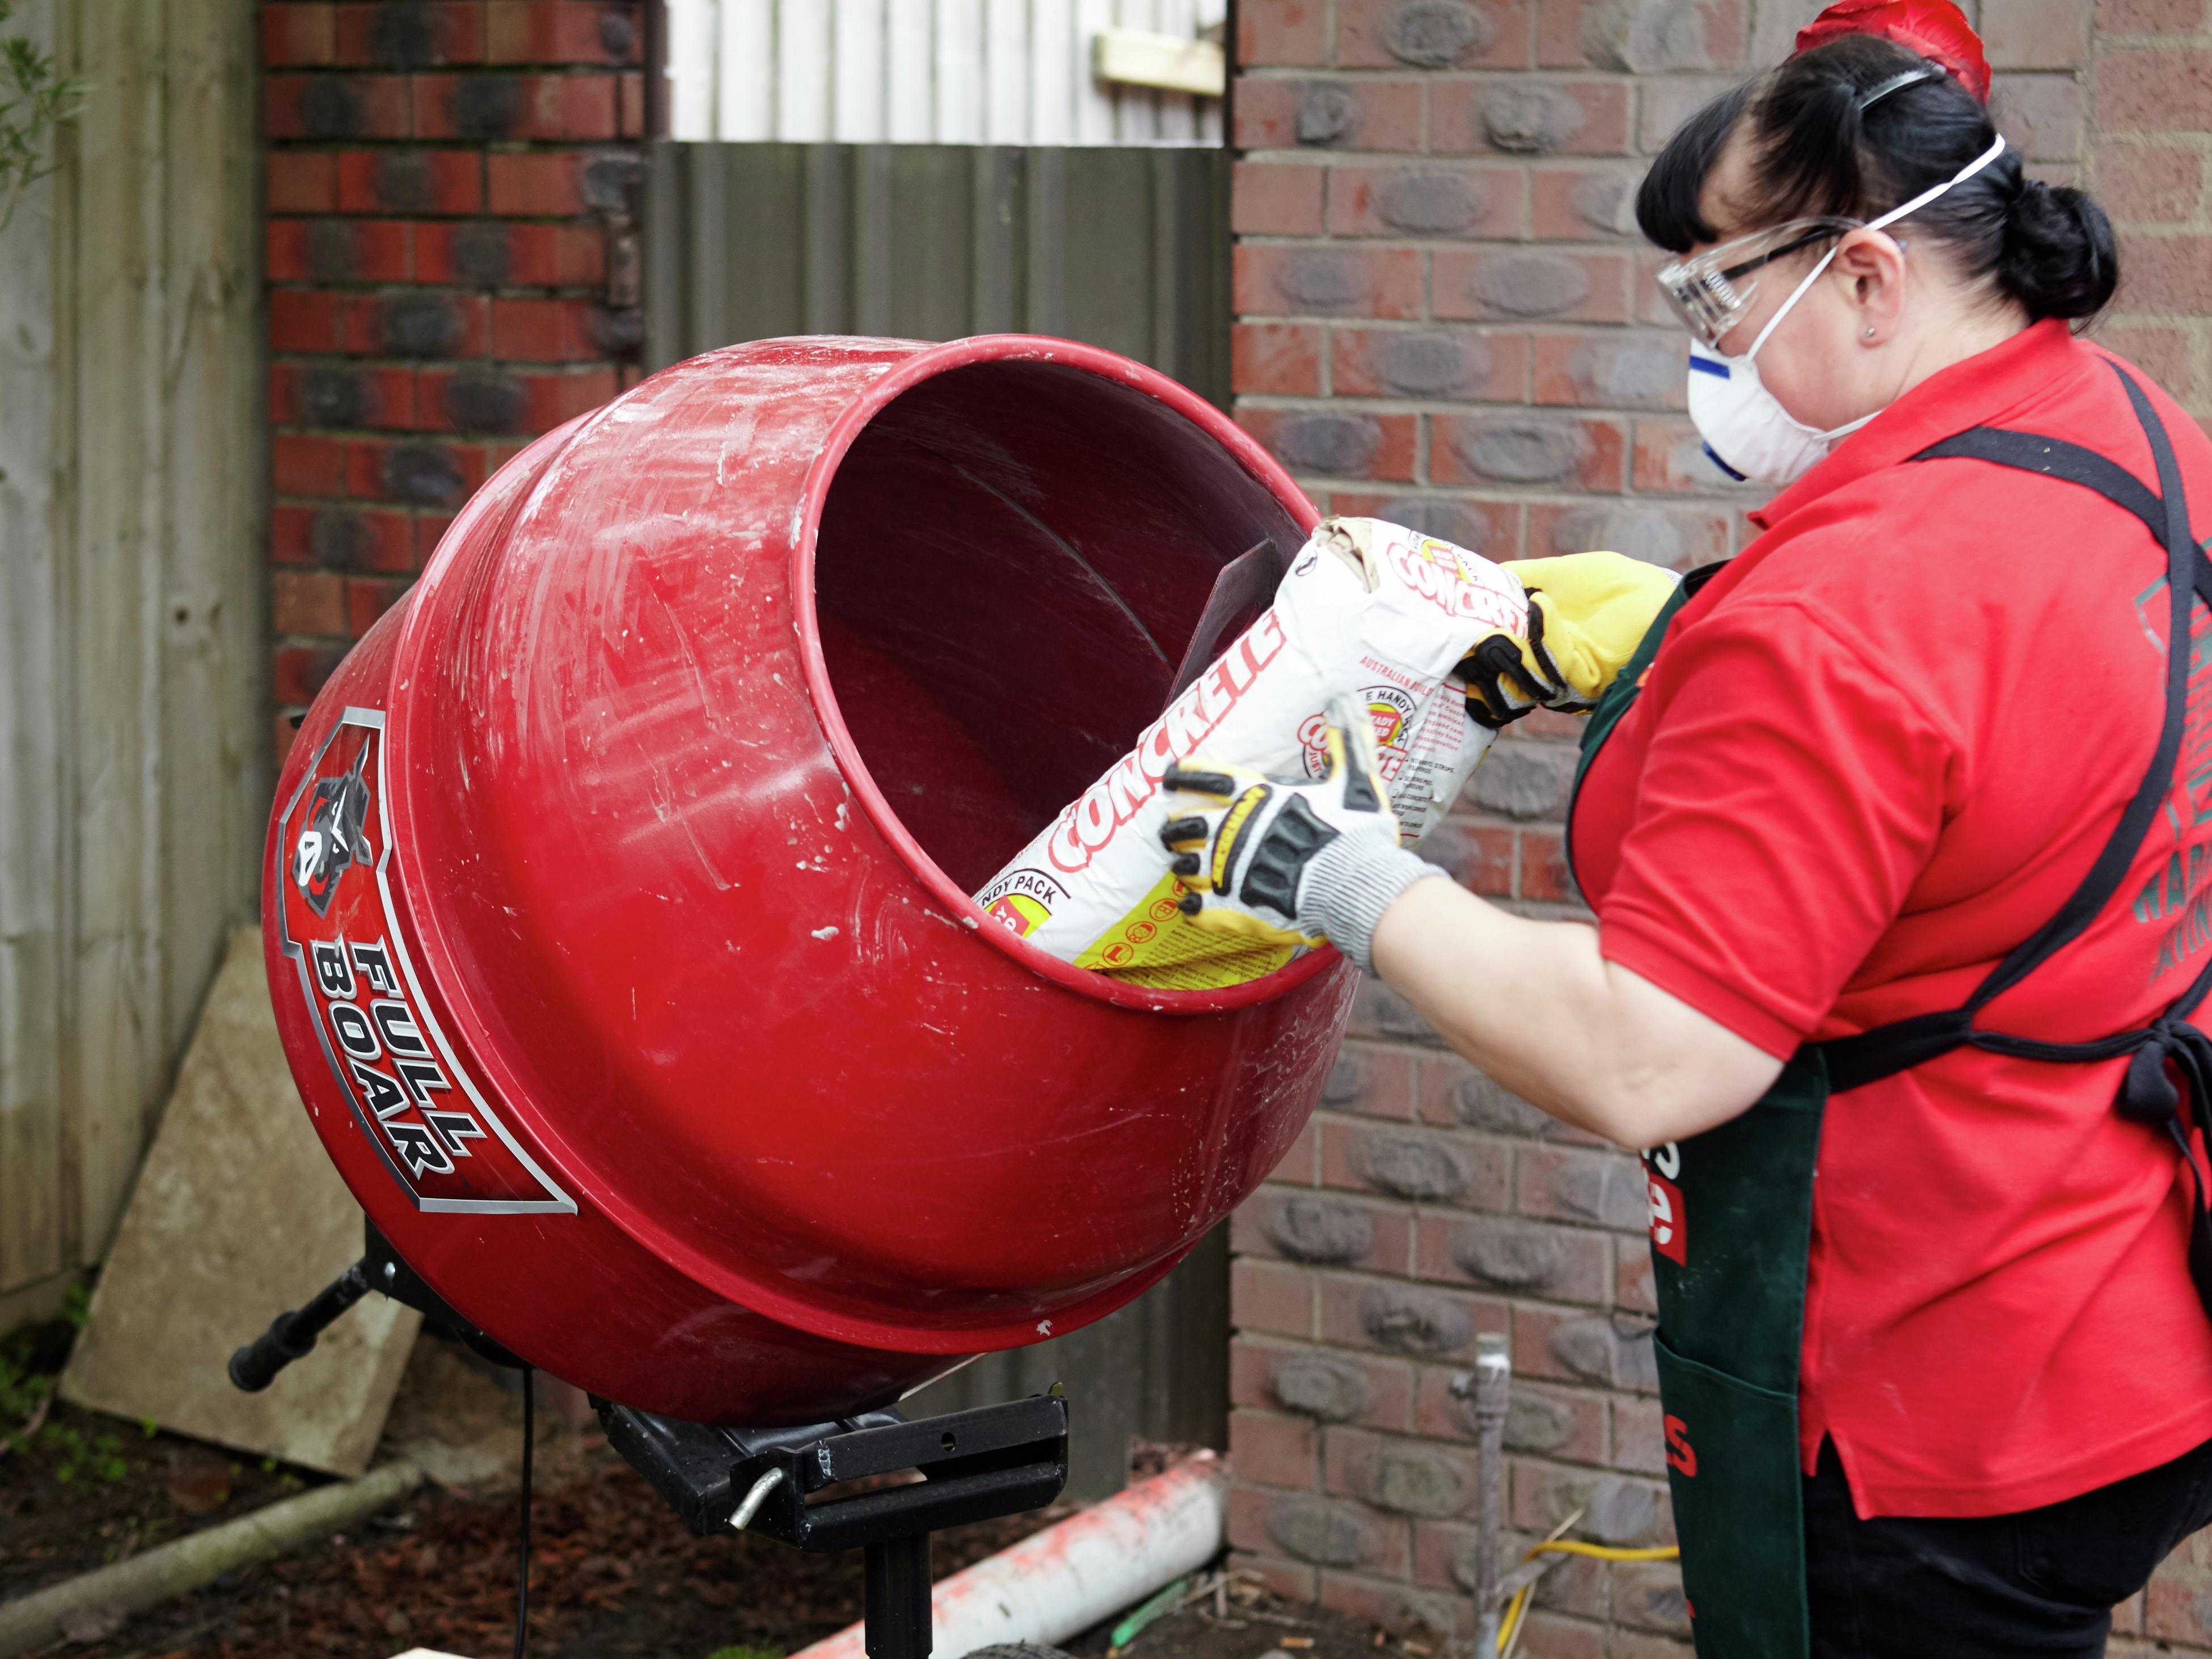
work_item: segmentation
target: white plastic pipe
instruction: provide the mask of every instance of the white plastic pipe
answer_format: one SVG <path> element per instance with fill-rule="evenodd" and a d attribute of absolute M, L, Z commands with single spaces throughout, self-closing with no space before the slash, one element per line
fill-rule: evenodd
<path fill-rule="evenodd" d="M 1218 1456 L 1206 1451 L 1079 1513 L 938 1584 L 933 1594 L 933 1659 L 959 1659 L 992 1644 L 1026 1641 L 1048 1644 L 1066 1639 L 1125 1609 L 1210 1560 L 1223 1546 L 1227 1474 Z M 863 1627 L 857 1624 L 793 1656 L 791 1659 L 865 1659 Z"/>

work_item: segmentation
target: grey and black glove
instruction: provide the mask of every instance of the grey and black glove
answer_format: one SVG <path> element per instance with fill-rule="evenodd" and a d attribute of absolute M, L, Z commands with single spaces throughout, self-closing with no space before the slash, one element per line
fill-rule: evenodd
<path fill-rule="evenodd" d="M 1286 781 L 1196 757 L 1168 769 L 1163 784 L 1183 799 L 1169 803 L 1171 817 L 1160 831 L 1177 874 L 1189 889 L 1181 904 L 1194 925 L 1273 944 L 1332 944 L 1364 969 L 1370 967 L 1372 931 L 1390 903 L 1417 881 L 1447 873 L 1398 847 L 1398 826 L 1376 763 L 1371 726 L 1364 710 L 1350 697 L 1339 697 L 1329 705 L 1323 775 L 1314 781 Z"/>

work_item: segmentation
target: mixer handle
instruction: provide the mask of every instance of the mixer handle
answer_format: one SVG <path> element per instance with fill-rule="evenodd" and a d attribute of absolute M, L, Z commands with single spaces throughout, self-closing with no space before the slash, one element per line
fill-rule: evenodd
<path fill-rule="evenodd" d="M 313 1350 L 319 1334 L 367 1293 L 370 1287 L 369 1262 L 367 1258 L 354 1264 L 301 1309 L 280 1314 L 264 1334 L 234 1352 L 227 1366 L 230 1380 L 237 1389 L 249 1393 L 263 1391 L 287 1365 Z"/>

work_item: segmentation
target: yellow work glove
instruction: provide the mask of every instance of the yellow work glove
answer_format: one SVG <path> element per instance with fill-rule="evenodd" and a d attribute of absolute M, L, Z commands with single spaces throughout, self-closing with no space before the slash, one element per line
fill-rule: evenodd
<path fill-rule="evenodd" d="M 1638 647 L 1680 581 L 1675 573 L 1614 552 L 1592 552 L 1503 563 L 1527 589 L 1530 604 L 1526 639 L 1501 631 L 1482 639 L 1459 666 L 1471 718 L 1497 730 L 1538 706 L 1578 713 L 1592 708 Z"/>
<path fill-rule="evenodd" d="M 1364 968 L 1371 933 L 1382 911 L 1411 884 L 1444 872 L 1398 848 L 1398 827 L 1376 763 L 1371 718 L 1355 699 L 1340 696 L 1329 704 L 1323 774 L 1315 781 L 1275 780 L 1251 769 L 1194 757 L 1164 773 L 1170 817 L 1159 832 L 1176 873 L 1190 890 L 1179 902 L 1194 926 L 1275 945 L 1333 943 Z"/>

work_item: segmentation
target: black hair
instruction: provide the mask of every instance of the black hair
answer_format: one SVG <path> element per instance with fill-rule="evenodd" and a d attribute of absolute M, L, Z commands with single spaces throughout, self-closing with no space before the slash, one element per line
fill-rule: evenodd
<path fill-rule="evenodd" d="M 1881 89 L 1913 70 L 1934 68 L 1905 46 L 1879 37 L 1849 34 L 1796 56 L 1774 70 L 1706 104 L 1674 134 L 1638 189 L 1636 216 L 1645 236 L 1676 253 L 1719 236 L 1700 211 L 1699 197 L 1717 157 L 1740 128 L 1755 147 L 1752 169 L 1754 224 L 1829 215 L 1869 221 L 1951 178 L 1996 142 L 1987 109 L 1947 74 L 1939 72 Z M 1967 281 L 1983 281 L 2023 306 L 2031 318 L 2089 319 L 2110 301 L 2118 279 L 2116 243 L 2106 215 L 2087 193 L 2026 178 L 2019 149 L 2009 146 L 1995 161 L 1902 222 L 1946 248 Z"/>

